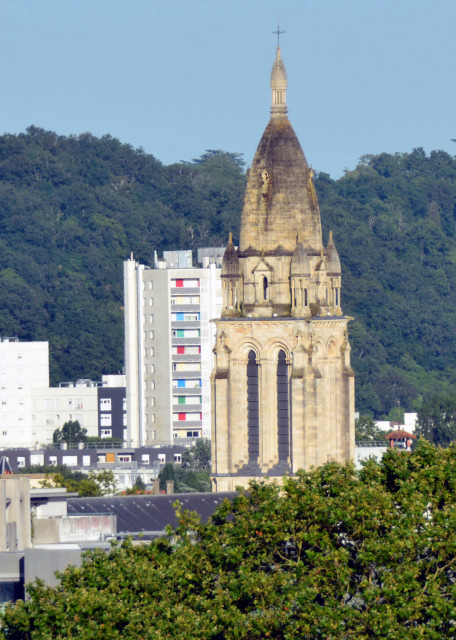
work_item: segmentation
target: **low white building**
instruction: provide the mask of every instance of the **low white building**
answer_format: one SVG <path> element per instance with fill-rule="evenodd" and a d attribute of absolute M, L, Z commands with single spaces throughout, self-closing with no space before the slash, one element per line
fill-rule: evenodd
<path fill-rule="evenodd" d="M 87 436 L 100 436 L 103 418 L 107 415 L 111 418 L 110 412 L 103 412 L 102 402 L 107 402 L 100 398 L 99 388 L 125 386 L 124 376 L 103 376 L 102 383 L 84 379 L 76 382 L 61 383 L 58 387 L 49 387 L 49 342 L 21 342 L 16 338 L 2 338 L 0 342 L 0 449 L 16 448 L 20 447 L 33 448 L 52 443 L 54 431 L 62 428 L 67 421 L 79 421 L 80 425 L 87 430 Z"/>
<path fill-rule="evenodd" d="M 90 380 L 79 380 L 75 382 L 60 383 L 59 387 L 49 387 L 45 389 L 31 389 L 32 413 L 32 432 L 35 438 L 32 445 L 52 443 L 54 430 L 60 429 L 67 421 L 78 421 L 82 428 L 87 429 L 87 436 L 98 436 L 98 384 Z"/>
<path fill-rule="evenodd" d="M 404 420 L 403 424 L 396 421 L 384 420 L 379 420 L 375 421 L 375 425 L 380 429 L 386 433 L 395 430 L 404 428 L 403 429 L 413 434 L 416 428 L 417 416 L 417 412 L 411 412 L 407 413 L 404 413 Z"/>

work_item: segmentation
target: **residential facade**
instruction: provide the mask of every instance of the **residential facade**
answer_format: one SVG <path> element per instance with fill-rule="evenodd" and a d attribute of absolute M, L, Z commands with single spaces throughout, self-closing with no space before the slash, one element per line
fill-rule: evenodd
<path fill-rule="evenodd" d="M 169 444 L 201 437 L 210 437 L 211 419 L 210 377 L 213 364 L 214 328 L 210 321 L 221 313 L 220 269 L 217 265 L 224 249 L 215 249 L 202 256 L 203 267 L 193 267 L 191 251 L 165 252 L 160 260 L 156 257 L 153 268 L 138 263 L 132 258 L 124 263 L 125 353 L 125 365 L 127 396 L 127 438 L 129 446 L 141 446 L 156 443 Z"/>
<path fill-rule="evenodd" d="M 68 448 L 64 442 L 61 446 L 36 449 L 18 448 L 0 450 L 0 458 L 6 459 L 12 472 L 17 474 L 22 469 L 36 465 L 49 467 L 62 465 L 76 471 L 81 471 L 85 473 L 109 470 L 113 473 L 118 492 L 132 488 L 139 477 L 147 488 L 152 488 L 152 484 L 158 477 L 161 468 L 168 462 L 181 464 L 184 447 L 178 446 L 127 448 L 123 446 L 94 445 L 93 443 L 82 443 L 76 448 Z"/>
<path fill-rule="evenodd" d="M 35 393 L 43 392 L 49 388 L 49 354 L 47 342 L 20 342 L 16 337 L 2 337 L 0 343 L 0 447 L 19 446 L 32 446 L 40 439 L 43 426 L 34 412 Z"/>
<path fill-rule="evenodd" d="M 102 376 L 102 382 L 83 379 L 72 382 L 63 382 L 57 387 L 49 387 L 49 346 L 47 342 L 22 342 L 15 338 L 3 338 L 0 342 L 0 448 L 22 447 L 37 448 L 43 445 L 52 443 L 54 431 L 62 428 L 67 421 L 78 421 L 87 431 L 88 436 L 113 437 L 124 439 L 126 424 L 125 376 L 121 375 L 110 375 Z"/>

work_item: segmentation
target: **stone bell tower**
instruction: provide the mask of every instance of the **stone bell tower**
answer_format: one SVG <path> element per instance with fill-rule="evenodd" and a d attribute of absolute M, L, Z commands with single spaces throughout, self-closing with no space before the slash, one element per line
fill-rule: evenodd
<path fill-rule="evenodd" d="M 239 248 L 235 248 L 231 235 L 224 255 L 222 267 L 223 309 L 221 319 L 216 320 L 216 364 L 213 374 L 212 463 L 213 491 L 225 491 L 246 485 L 253 478 L 281 476 L 322 464 L 331 460 L 342 462 L 354 456 L 354 375 L 351 368 L 347 326 L 350 318 L 343 315 L 341 307 L 341 266 L 331 231 L 327 245 L 323 245 L 319 207 L 313 181 L 313 174 L 287 116 L 286 95 L 287 77 L 279 45 L 271 74 L 272 103 L 271 117 L 257 149 L 248 176 L 241 221 Z"/>

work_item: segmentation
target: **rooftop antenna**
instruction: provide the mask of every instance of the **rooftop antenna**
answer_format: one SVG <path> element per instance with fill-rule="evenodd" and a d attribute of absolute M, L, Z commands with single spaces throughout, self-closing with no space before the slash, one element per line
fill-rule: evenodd
<path fill-rule="evenodd" d="M 280 30 L 280 26 L 278 24 L 277 30 L 273 31 L 272 33 L 276 35 L 277 35 L 277 45 L 279 48 L 280 44 L 280 35 L 285 33 L 285 31 L 284 30 Z"/>

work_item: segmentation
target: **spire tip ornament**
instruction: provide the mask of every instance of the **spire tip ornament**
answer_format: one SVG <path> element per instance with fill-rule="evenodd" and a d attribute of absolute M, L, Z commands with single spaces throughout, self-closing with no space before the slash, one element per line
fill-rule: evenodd
<path fill-rule="evenodd" d="M 272 32 L 275 35 L 277 35 L 277 46 L 279 49 L 280 45 L 280 35 L 284 34 L 285 32 L 284 30 L 280 30 L 280 26 L 278 25 L 276 30 Z"/>

